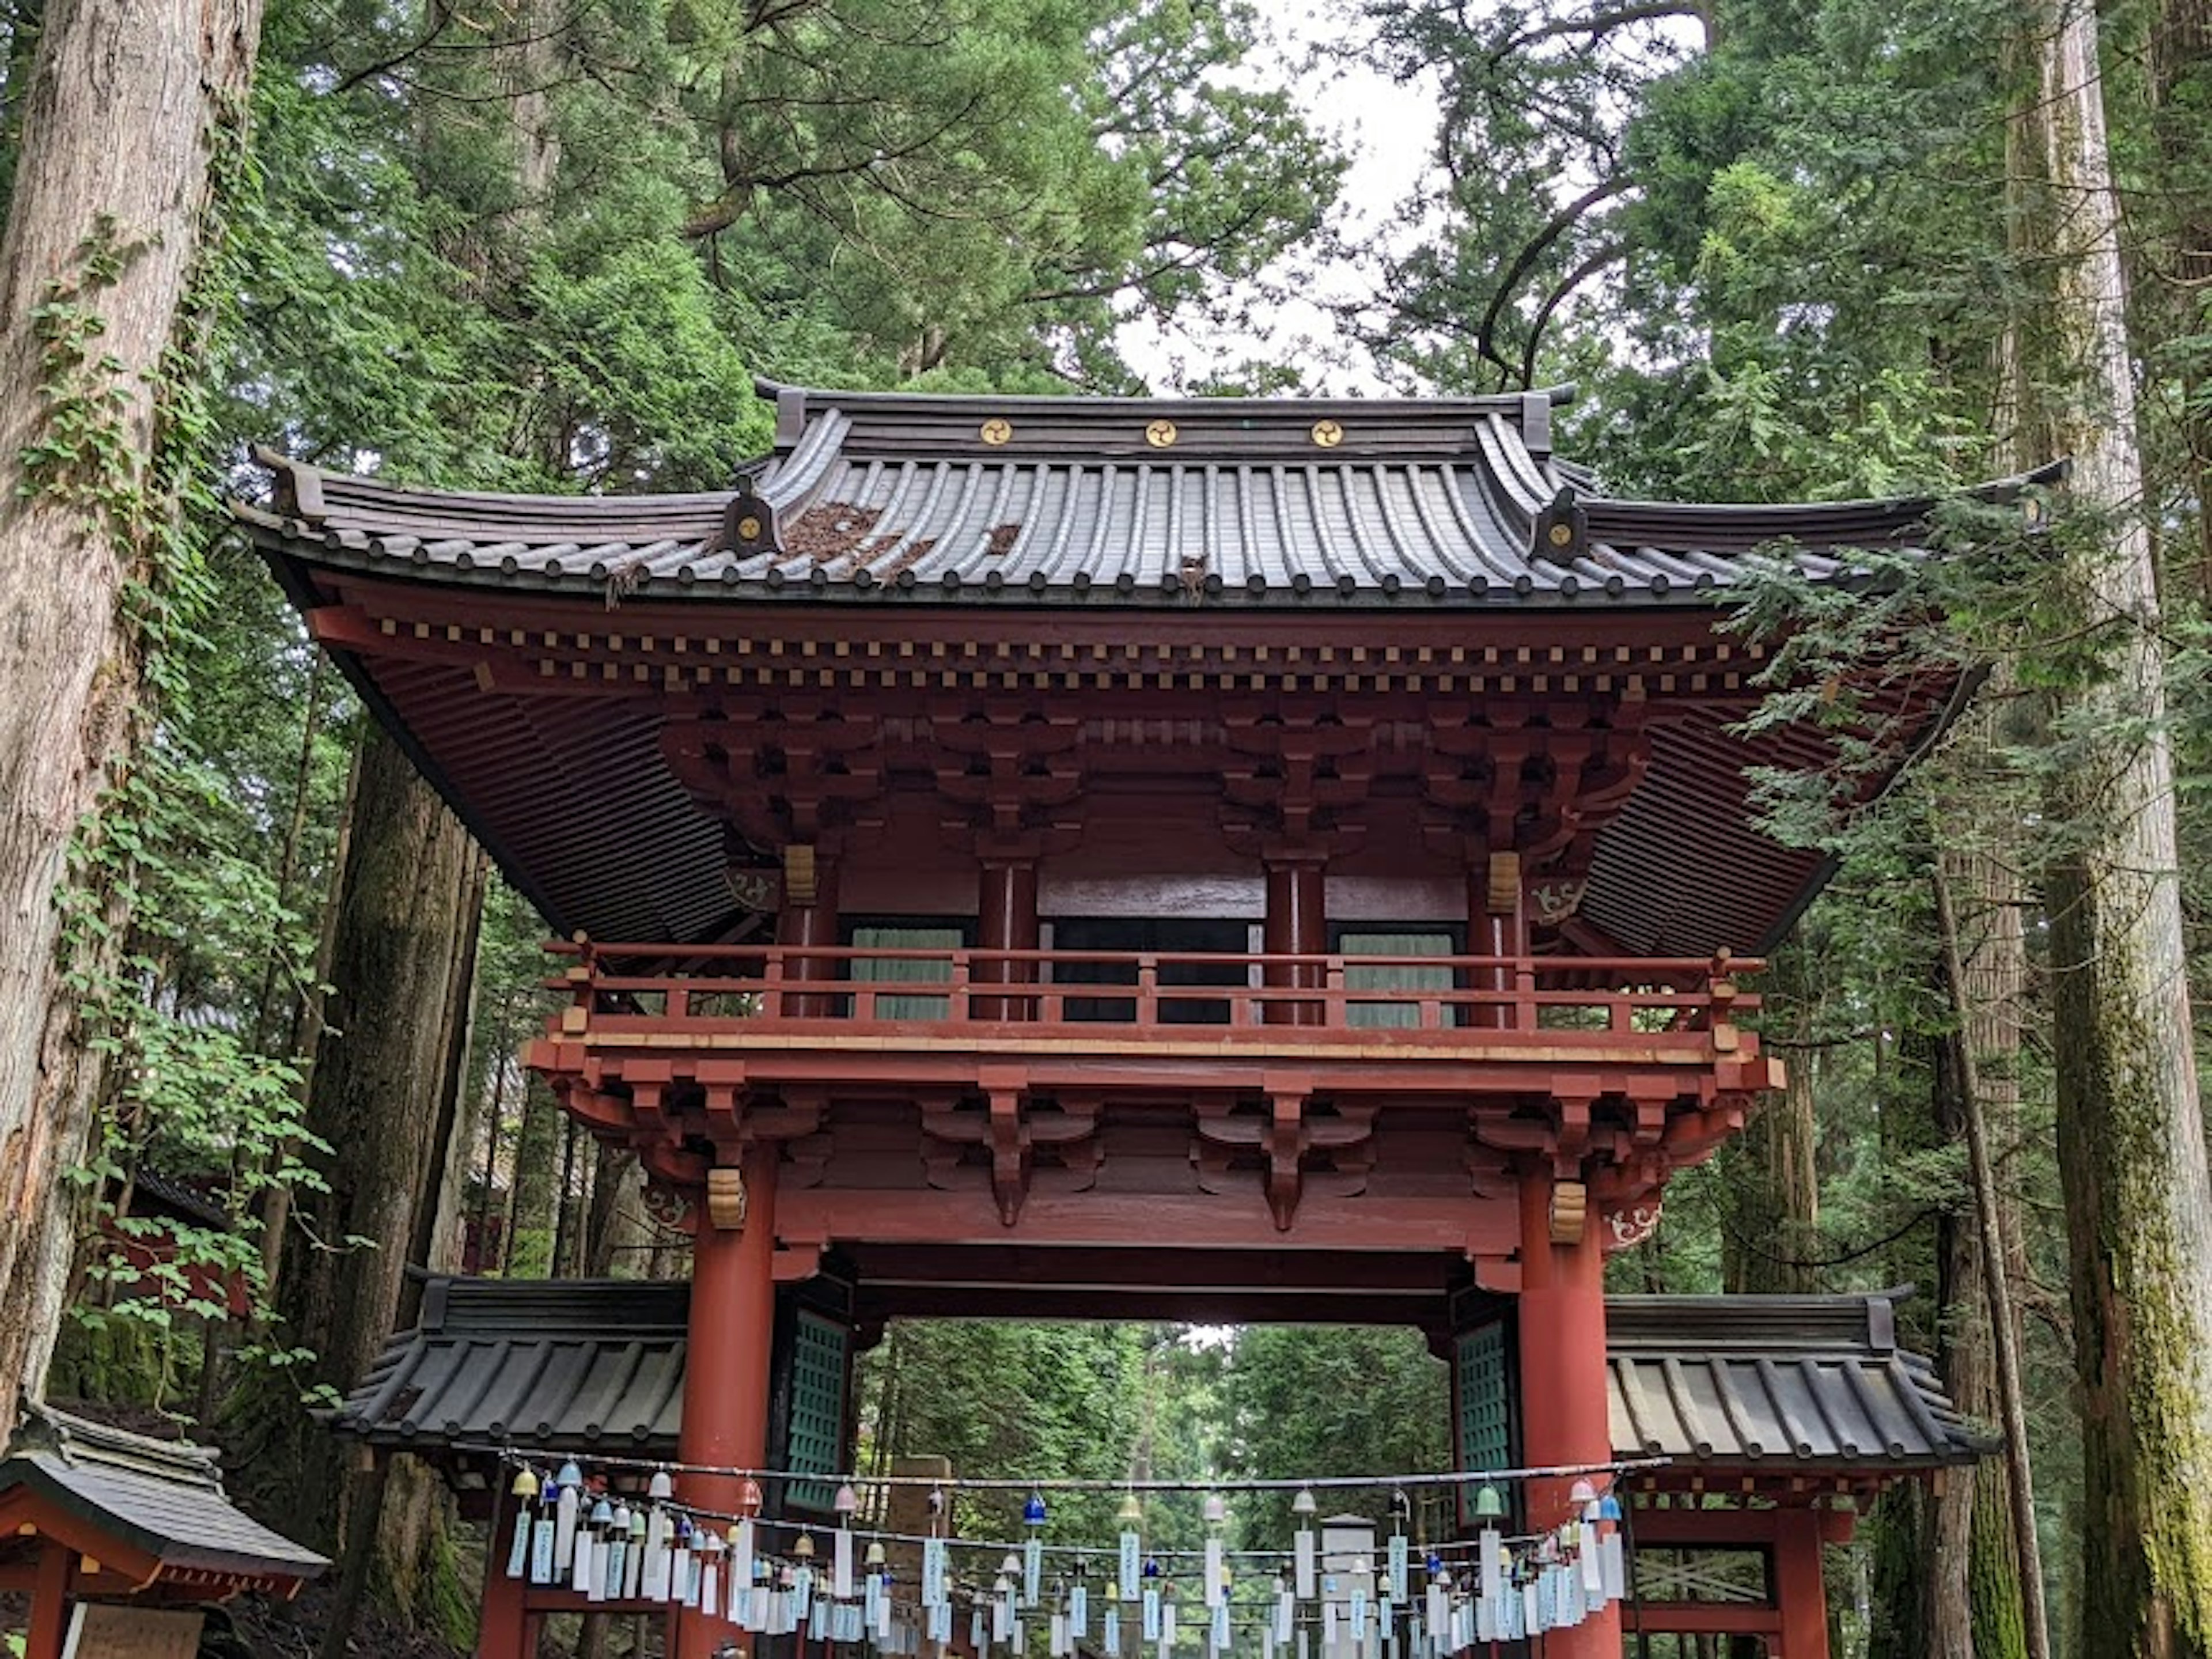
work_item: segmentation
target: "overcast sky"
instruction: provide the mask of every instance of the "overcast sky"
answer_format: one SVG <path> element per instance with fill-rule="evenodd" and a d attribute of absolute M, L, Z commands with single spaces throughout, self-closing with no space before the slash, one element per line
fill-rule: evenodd
<path fill-rule="evenodd" d="M 1317 125 L 1334 135 L 1353 159 L 1342 195 L 1341 231 L 1351 246 L 1365 246 L 1392 237 L 1405 217 L 1405 205 L 1427 164 L 1437 118 L 1435 88 L 1419 83 L 1403 88 L 1363 65 L 1340 64 L 1322 74 L 1299 74 L 1293 66 L 1315 46 L 1333 44 L 1342 36 L 1344 9 L 1324 0 L 1258 0 L 1269 43 L 1261 71 L 1278 82 L 1295 82 L 1299 100 Z M 1219 337 L 1196 331 L 1164 331 L 1148 320 L 1127 325 L 1119 336 L 1124 350 L 1156 392 L 1173 394 L 1219 368 L 1256 359 L 1301 363 L 1317 390 L 1345 393 L 1382 392 L 1382 382 L 1364 366 L 1328 361 L 1353 356 L 1322 306 L 1302 299 L 1265 311 L 1258 331 Z M 1312 276 L 1312 292 L 1327 300 L 1367 297 L 1367 276 L 1347 267 L 1322 269 Z"/>

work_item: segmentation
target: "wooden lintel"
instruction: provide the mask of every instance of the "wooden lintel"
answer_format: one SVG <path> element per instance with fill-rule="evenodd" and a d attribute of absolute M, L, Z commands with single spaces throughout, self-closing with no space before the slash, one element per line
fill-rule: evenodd
<path fill-rule="evenodd" d="M 1031 1191 L 1012 1226 L 1001 1220 L 994 1195 L 981 1190 L 911 1190 L 817 1188 L 779 1194 L 777 1226 L 780 1237 L 793 1243 L 969 1244 L 997 1243 L 1117 1248 L 1134 1240 L 1171 1240 L 1186 1248 L 1442 1251 L 1474 1258 L 1506 1255 L 1517 1239 L 1517 1206 L 1512 1200 L 1395 1198 L 1385 1201 L 1311 1191 L 1304 1196 L 1290 1229 L 1279 1230 L 1259 1194 L 1166 1194 Z"/>

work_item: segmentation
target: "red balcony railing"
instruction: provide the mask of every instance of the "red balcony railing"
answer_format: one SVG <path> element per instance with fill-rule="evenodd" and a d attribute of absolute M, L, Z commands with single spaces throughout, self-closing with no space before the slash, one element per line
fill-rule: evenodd
<path fill-rule="evenodd" d="M 1759 1005 L 1736 981 L 1764 963 L 1724 955 L 1709 958 L 1376 956 L 746 945 L 706 947 L 585 943 L 549 946 L 579 959 L 554 985 L 574 998 L 563 1036 L 768 1034 L 804 1030 L 823 1036 L 1065 1035 L 1076 1043 L 1150 1033 L 1189 1039 L 1219 1031 L 1294 1042 L 1390 1039 L 1393 1030 L 1472 1043 L 1540 1040 L 1547 1046 L 1609 1048 L 1629 1037 L 1711 1050 L 1733 1048 L 1735 1018 Z"/>

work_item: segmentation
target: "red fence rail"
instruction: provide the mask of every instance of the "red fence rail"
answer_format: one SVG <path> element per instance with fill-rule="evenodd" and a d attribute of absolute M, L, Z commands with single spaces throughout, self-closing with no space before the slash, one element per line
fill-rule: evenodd
<path fill-rule="evenodd" d="M 1106 1036 L 1134 1029 L 1194 1036 L 1194 1027 L 1282 1033 L 1289 1026 L 1334 1033 L 1407 1030 L 1488 1042 L 1503 1033 L 1533 1034 L 1565 1042 L 1700 1035 L 1701 1043 L 1759 1002 L 1737 982 L 1765 964 L 1726 955 L 1701 958 L 1393 956 L 749 945 L 702 946 L 583 942 L 547 947 L 579 960 L 550 986 L 570 992 L 585 1030 L 678 1031 L 789 1027 L 853 1034 L 1000 1027 Z"/>

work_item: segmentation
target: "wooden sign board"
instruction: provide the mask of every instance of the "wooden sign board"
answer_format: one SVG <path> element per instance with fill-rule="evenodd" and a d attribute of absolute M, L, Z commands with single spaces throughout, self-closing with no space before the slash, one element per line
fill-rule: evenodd
<path fill-rule="evenodd" d="M 204 1615 L 199 1612 L 80 1603 L 76 1609 L 62 1659 L 196 1659 Z"/>

